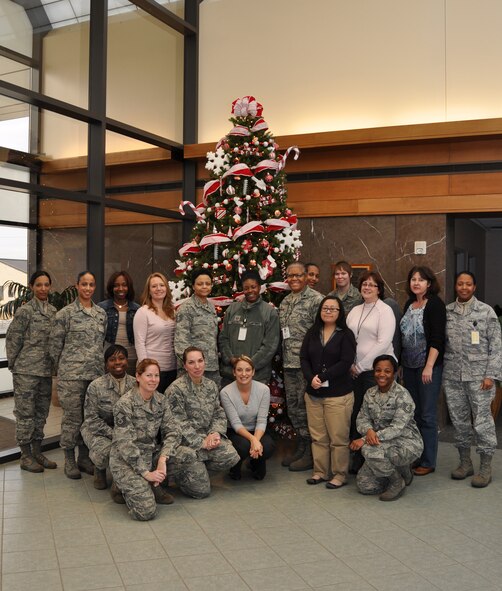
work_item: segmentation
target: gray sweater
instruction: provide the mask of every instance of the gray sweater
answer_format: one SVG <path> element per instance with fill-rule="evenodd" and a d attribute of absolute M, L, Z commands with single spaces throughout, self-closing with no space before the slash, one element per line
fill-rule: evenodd
<path fill-rule="evenodd" d="M 253 380 L 249 400 L 247 406 L 243 401 L 235 381 L 230 384 L 221 390 L 220 395 L 221 402 L 226 414 L 232 428 L 236 432 L 243 427 L 249 431 L 253 432 L 258 429 L 265 431 L 267 426 L 267 421 L 270 402 L 270 391 L 268 386 Z"/>

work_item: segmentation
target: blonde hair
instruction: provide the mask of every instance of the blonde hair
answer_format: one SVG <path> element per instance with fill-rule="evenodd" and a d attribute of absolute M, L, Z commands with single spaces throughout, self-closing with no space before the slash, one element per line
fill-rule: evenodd
<path fill-rule="evenodd" d="M 230 361 L 233 368 L 235 369 L 238 363 L 241 361 L 248 363 L 252 368 L 253 370 L 255 369 L 255 365 L 253 361 L 250 357 L 243 354 L 240 354 L 242 355 L 232 357 Z"/>
<path fill-rule="evenodd" d="M 163 301 L 162 308 L 163 312 L 171 319 L 174 319 L 174 307 L 172 299 L 172 294 L 166 277 L 162 273 L 156 272 L 149 275 L 146 281 L 141 297 L 141 304 L 146 306 L 157 314 L 155 306 L 153 304 L 150 292 L 150 283 L 153 278 L 158 278 L 163 282 L 166 287 L 166 295 Z"/>

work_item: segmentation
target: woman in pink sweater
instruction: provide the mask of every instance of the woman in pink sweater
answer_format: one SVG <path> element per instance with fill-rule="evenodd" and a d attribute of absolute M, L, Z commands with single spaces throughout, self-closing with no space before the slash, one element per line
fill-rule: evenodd
<path fill-rule="evenodd" d="M 141 298 L 142 307 L 136 313 L 133 323 L 135 344 L 138 359 L 138 363 L 147 358 L 158 361 L 160 368 L 160 380 L 158 391 L 163 393 L 176 377 L 176 360 L 174 349 L 175 315 L 171 292 L 166 277 L 160 273 L 153 273 L 147 278 Z"/>

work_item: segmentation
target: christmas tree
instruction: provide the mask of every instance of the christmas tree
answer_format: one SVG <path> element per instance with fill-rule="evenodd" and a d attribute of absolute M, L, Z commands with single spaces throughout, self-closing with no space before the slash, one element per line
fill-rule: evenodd
<path fill-rule="evenodd" d="M 287 265 L 298 259 L 301 244 L 296 216 L 287 205 L 286 176 L 284 170 L 288 156 L 292 153 L 297 159 L 300 151 L 294 147 L 281 154 L 264 118 L 262 105 L 252 96 L 246 96 L 232 102 L 231 130 L 217 144 L 214 152 L 208 152 L 206 166 L 211 178 L 204 186 L 202 202 L 196 206 L 188 201 L 180 203 L 180 212 L 187 206 L 193 210 L 196 218 L 190 241 L 182 246 L 175 273 L 179 279 L 172 292 L 176 299 L 189 294 L 190 274 L 194 269 L 205 268 L 211 270 L 213 278 L 212 300 L 221 316 L 226 305 L 242 295 L 239 291 L 240 277 L 245 270 L 252 269 L 258 271 L 265 287 L 263 298 L 277 306 L 289 289 L 284 281 Z M 278 370 L 274 375 L 271 385 L 272 405 L 271 422 L 280 424 L 279 418 L 284 408 L 281 376 Z"/>

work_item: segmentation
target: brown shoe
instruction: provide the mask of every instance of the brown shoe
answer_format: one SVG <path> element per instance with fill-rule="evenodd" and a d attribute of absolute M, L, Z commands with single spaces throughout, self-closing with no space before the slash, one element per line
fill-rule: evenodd
<path fill-rule="evenodd" d="M 413 473 L 417 476 L 421 476 L 429 474 L 435 472 L 435 468 L 431 467 L 417 466 L 413 471 Z"/>
<path fill-rule="evenodd" d="M 170 505 L 170 504 L 174 503 L 174 497 L 169 493 L 160 485 L 156 487 L 152 486 L 156 502 L 158 504 Z"/>

